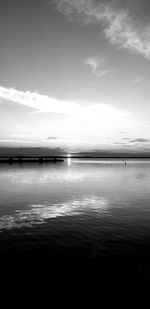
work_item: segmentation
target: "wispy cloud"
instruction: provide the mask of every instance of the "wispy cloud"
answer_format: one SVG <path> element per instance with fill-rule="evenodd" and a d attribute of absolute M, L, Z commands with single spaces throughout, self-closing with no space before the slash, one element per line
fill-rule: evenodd
<path fill-rule="evenodd" d="M 94 21 L 103 25 L 103 30 L 106 36 L 112 44 L 116 44 L 121 47 L 142 55 L 146 58 L 150 59 L 150 23 L 149 18 L 146 18 L 143 12 L 146 12 L 145 5 L 146 7 L 146 1 L 140 0 L 136 1 L 108 0 L 98 0 L 53 0 L 57 5 L 58 10 L 69 17 L 72 14 L 76 14 L 80 15 L 85 22 L 89 23 Z"/>
<path fill-rule="evenodd" d="M 126 141 L 130 141 L 132 139 L 128 137 L 123 137 L 122 139 Z"/>
<path fill-rule="evenodd" d="M 68 114 L 72 114 L 77 112 L 77 106 L 74 102 L 70 102 L 56 99 L 48 96 L 35 93 L 29 91 L 25 91 L 25 92 L 17 90 L 13 88 L 8 88 L 0 87 L 0 98 L 3 99 L 18 103 L 24 105 L 25 105 L 35 110 L 35 112 L 56 113 Z M 0 103 L 2 103 L 1 99 Z"/>
<path fill-rule="evenodd" d="M 142 78 L 138 77 L 140 78 L 136 78 L 131 81 L 131 83 L 135 84 L 140 83 L 144 81 L 144 78 L 140 77 Z"/>
<path fill-rule="evenodd" d="M 101 119 L 101 120 L 121 118 L 124 117 L 132 115 L 129 111 L 121 110 L 116 109 L 116 108 L 109 104 L 101 104 L 92 102 L 92 104 L 87 104 L 86 102 L 78 101 L 65 101 L 53 98 L 43 95 L 37 93 L 33 93 L 28 91 L 24 92 L 12 88 L 8 88 L 0 87 L 0 98 L 14 102 L 15 102 L 21 105 L 25 105 L 35 110 L 35 113 L 39 112 L 40 113 L 60 113 L 72 116 L 74 118 L 76 117 L 81 119 L 88 120 L 92 119 L 96 120 Z M 0 100 L 0 105 L 2 102 Z"/>
<path fill-rule="evenodd" d="M 93 74 L 96 76 L 101 78 L 102 77 L 112 72 L 112 70 L 104 69 L 102 67 L 104 64 L 104 60 L 103 58 L 95 57 L 91 57 L 86 59 L 85 59 L 84 63 L 88 65 L 91 69 Z"/>
<path fill-rule="evenodd" d="M 121 139 L 123 140 L 129 144 L 130 142 L 131 144 L 138 143 L 150 143 L 150 139 L 146 138 L 133 138 L 125 137 Z"/>
<path fill-rule="evenodd" d="M 129 142 L 132 143 L 146 143 L 150 142 L 150 140 L 145 138 L 137 138 L 133 139 Z"/>
<path fill-rule="evenodd" d="M 50 137 L 46 138 L 46 140 L 56 140 L 58 138 L 56 137 Z"/>

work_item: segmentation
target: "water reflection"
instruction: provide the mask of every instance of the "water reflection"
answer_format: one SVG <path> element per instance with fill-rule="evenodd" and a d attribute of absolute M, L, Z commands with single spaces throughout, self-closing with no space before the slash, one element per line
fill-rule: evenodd
<path fill-rule="evenodd" d="M 148 177 L 147 176 L 146 174 L 141 172 L 142 173 L 138 173 L 135 175 L 136 179 L 140 180 L 144 180 Z"/>
<path fill-rule="evenodd" d="M 106 218 L 111 217 L 112 212 L 115 213 L 114 217 L 116 222 L 116 209 L 120 209 L 121 215 L 125 209 L 131 209 L 135 214 L 135 206 L 137 211 L 140 208 L 144 218 L 145 214 L 144 211 L 149 209 L 150 193 L 150 162 L 132 162 L 125 167 L 124 164 L 115 164 L 115 162 L 107 164 L 98 164 L 97 160 L 88 162 L 81 160 L 75 162 L 72 158 L 68 157 L 68 160 L 72 160 L 70 167 L 67 162 L 61 165 L 52 165 L 42 166 L 33 164 L 31 165 L 26 164 L 21 168 L 17 165 L 10 166 L 4 165 L 0 165 L 0 230 L 15 227 L 24 226 L 31 226 L 34 224 L 44 223 L 47 219 L 83 215 L 97 216 L 105 212 Z M 83 162 L 88 164 L 81 164 Z M 142 205 L 142 209 L 141 207 L 137 205 Z"/>
<path fill-rule="evenodd" d="M 71 159 L 71 154 L 69 154 L 67 155 L 68 159 L 67 157 L 67 162 L 68 166 L 71 166 L 71 162 L 72 164 Z"/>
<path fill-rule="evenodd" d="M 25 168 L 14 170 L 1 171 L 0 176 L 0 180 L 3 179 L 3 181 L 8 180 L 12 183 L 15 184 L 46 184 L 50 183 L 52 184 L 75 182 L 83 181 L 87 176 L 87 172 L 83 173 L 82 171 L 79 172 L 75 170 L 73 173 L 71 169 L 67 169 L 65 165 L 65 167 L 61 169 L 51 168 L 53 167 L 49 168 L 51 169 L 43 167 L 43 169 L 37 168 L 38 169 L 30 168 Z M 70 160 L 72 159 L 67 159 Z"/>
<path fill-rule="evenodd" d="M 13 215 L 5 215 L 0 218 L 0 230 L 16 228 L 25 226 L 27 227 L 31 227 L 37 224 L 43 224 L 48 219 L 60 217 L 64 217 L 82 215 L 89 214 L 90 212 L 98 214 L 105 212 L 108 206 L 108 201 L 103 197 L 92 196 L 90 197 L 84 197 L 79 199 L 67 201 L 62 203 L 53 204 L 53 205 L 46 203 L 40 204 L 30 205 L 24 210 L 19 209 L 15 211 Z"/>
<path fill-rule="evenodd" d="M 71 166 L 71 158 L 68 158 L 67 161 L 68 166 Z"/>

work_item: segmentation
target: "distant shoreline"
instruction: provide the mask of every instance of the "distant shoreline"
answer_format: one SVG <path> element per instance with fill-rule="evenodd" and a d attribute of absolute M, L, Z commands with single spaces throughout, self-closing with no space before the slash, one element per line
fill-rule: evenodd
<path fill-rule="evenodd" d="M 11 156 L 7 155 L 9 156 L 0 156 L 0 160 L 7 159 L 42 159 L 40 158 L 47 159 L 54 159 L 52 160 L 66 159 L 70 158 L 71 159 L 77 159 L 75 158 L 82 159 L 150 159 L 150 155 L 149 157 L 147 156 L 61 156 L 63 155 L 57 156 L 43 156 L 45 155 L 30 156 L 10 155 Z"/>
<path fill-rule="evenodd" d="M 139 156 L 141 157 L 133 156 L 108 156 L 110 157 L 102 156 L 104 157 L 100 156 L 65 156 L 14 156 L 10 155 L 12 156 L 0 156 L 0 163 L 7 163 L 11 164 L 16 163 L 39 163 L 51 163 L 64 162 L 66 158 L 67 159 L 78 159 L 83 160 L 81 159 L 97 160 L 95 159 L 102 160 L 119 160 L 123 161 L 134 160 L 150 160 L 150 157 L 145 157 Z"/>

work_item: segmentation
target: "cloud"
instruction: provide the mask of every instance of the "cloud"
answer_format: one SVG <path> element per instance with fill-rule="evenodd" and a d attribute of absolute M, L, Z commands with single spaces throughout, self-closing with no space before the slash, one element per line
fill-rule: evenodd
<path fill-rule="evenodd" d="M 134 0 L 132 1 L 126 0 L 127 1 L 121 0 L 70 0 L 53 0 L 56 4 L 59 11 L 67 16 L 73 15 L 80 16 L 84 23 L 98 23 L 103 26 L 103 31 L 106 37 L 112 44 L 116 44 L 121 48 L 127 49 L 135 53 L 140 54 L 149 59 L 150 57 L 150 27 L 149 14 L 150 4 L 145 0 Z"/>
<path fill-rule="evenodd" d="M 53 98 L 43 95 L 37 93 L 33 93 L 28 91 L 24 92 L 12 88 L 8 88 L 0 87 L 0 98 L 14 102 L 15 102 L 21 105 L 25 105 L 35 110 L 34 114 L 39 113 L 60 113 L 64 114 L 69 115 L 75 119 L 88 121 L 93 119 L 94 120 L 100 120 L 121 118 L 124 117 L 132 115 L 129 111 L 121 110 L 123 111 L 117 109 L 110 104 L 90 103 L 79 101 L 66 101 Z M 3 103 L 1 100 L 0 104 Z"/>
<path fill-rule="evenodd" d="M 146 143 L 150 142 L 150 140 L 145 138 L 136 138 L 131 140 L 130 139 L 130 143 Z"/>
<path fill-rule="evenodd" d="M 122 139 L 122 140 L 127 141 L 129 143 L 149 143 L 150 141 L 150 139 L 144 138 L 136 138 L 132 139 L 134 138 L 125 137 L 123 138 Z"/>
<path fill-rule="evenodd" d="M 138 77 L 140 78 L 135 78 L 134 80 L 130 81 L 135 84 L 138 83 L 145 81 L 144 80 L 144 78 L 140 77 L 142 78 Z"/>
<path fill-rule="evenodd" d="M 88 58 L 84 61 L 85 63 L 86 64 L 91 68 L 92 72 L 95 76 L 100 77 L 100 78 L 112 72 L 112 70 L 104 69 L 101 68 L 101 66 L 104 62 L 104 59 L 102 58 L 95 57 L 91 57 L 89 58 Z"/>
<path fill-rule="evenodd" d="M 104 59 L 103 58 L 93 57 L 89 57 L 91 58 L 87 58 L 85 61 L 85 63 L 89 65 L 91 68 L 93 72 L 100 66 L 100 64 L 104 62 Z"/>
<path fill-rule="evenodd" d="M 35 93 L 29 91 L 25 91 L 25 92 L 17 90 L 13 88 L 8 88 L 0 87 L 0 99 L 3 99 L 18 103 L 29 107 L 36 110 L 34 111 L 36 112 L 57 113 L 68 114 L 72 114 L 77 112 L 77 104 L 76 104 L 72 102 L 65 101 L 61 101 L 52 97 L 48 97 L 48 96 Z M 2 100 L 0 100 L 0 105 L 2 102 Z"/>
<path fill-rule="evenodd" d="M 46 138 L 46 140 L 56 140 L 58 138 L 54 137 L 50 137 Z"/>

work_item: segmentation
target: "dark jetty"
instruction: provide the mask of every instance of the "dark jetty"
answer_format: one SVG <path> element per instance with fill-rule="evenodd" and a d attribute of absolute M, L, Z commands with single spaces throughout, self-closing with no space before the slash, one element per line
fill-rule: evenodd
<path fill-rule="evenodd" d="M 0 163 L 6 163 L 11 164 L 16 163 L 20 164 L 25 163 L 32 163 L 36 162 L 40 164 L 45 163 L 51 162 L 50 163 L 64 162 L 64 159 L 58 157 L 38 156 L 9 156 L 7 157 L 0 157 Z"/>

